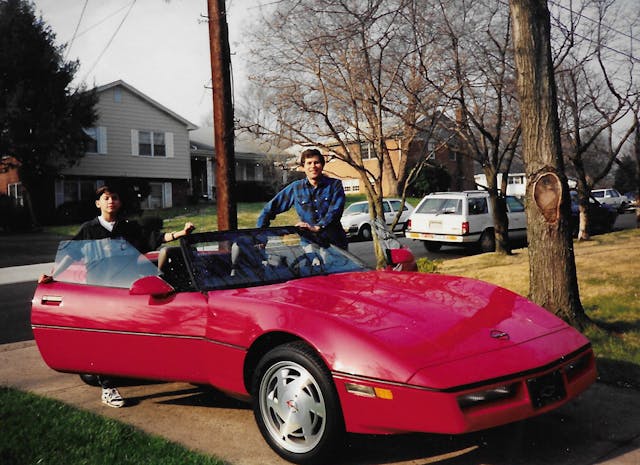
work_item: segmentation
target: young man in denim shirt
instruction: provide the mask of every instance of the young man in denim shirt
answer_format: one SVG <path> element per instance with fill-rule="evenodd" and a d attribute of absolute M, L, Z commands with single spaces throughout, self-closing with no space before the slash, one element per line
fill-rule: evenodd
<path fill-rule="evenodd" d="M 270 201 L 264 207 L 257 221 L 257 227 L 268 227 L 271 220 L 280 214 L 294 207 L 300 219 L 295 226 L 306 229 L 317 234 L 319 238 L 346 250 L 348 246 L 347 238 L 340 221 L 345 205 L 345 195 L 342 182 L 338 179 L 328 177 L 323 174 L 325 160 L 320 151 L 316 149 L 308 149 L 302 152 L 300 163 L 306 175 L 305 179 L 295 181 L 284 188 Z"/>

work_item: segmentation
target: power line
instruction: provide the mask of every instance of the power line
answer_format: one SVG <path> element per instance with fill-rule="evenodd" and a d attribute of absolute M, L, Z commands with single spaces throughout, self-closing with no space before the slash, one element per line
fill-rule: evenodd
<path fill-rule="evenodd" d="M 81 32 L 77 34 L 76 38 L 81 36 L 90 31 L 122 11 L 123 10 L 129 6 L 129 5 L 126 4 L 121 7 L 105 17 L 98 21 L 99 22 L 94 23 L 81 31 Z"/>
<path fill-rule="evenodd" d="M 85 0 L 81 13 L 75 28 L 71 39 L 69 43 L 66 48 L 64 59 L 66 60 L 66 59 L 76 37 L 78 30 L 86 9 L 89 0 Z"/>
<path fill-rule="evenodd" d="M 604 23 L 594 19 L 582 13 L 574 11 L 569 7 L 560 4 L 552 0 L 549 0 L 549 3 L 556 6 L 584 19 L 593 23 L 601 26 L 611 31 L 621 35 L 630 39 L 636 41 L 640 42 L 640 38 L 630 35 Z"/>
<path fill-rule="evenodd" d="M 129 6 L 129 8 L 109 40 L 100 54 L 87 73 L 86 71 L 85 77 L 82 79 L 83 83 L 96 66 L 111 44 L 125 21 L 129 15 L 131 11 L 137 0 L 133 0 Z"/>
<path fill-rule="evenodd" d="M 579 34 L 573 30 L 572 34 L 581 39 L 608 50 L 623 56 L 634 62 L 640 62 L 640 59 L 629 53 L 621 51 L 613 47 L 600 43 L 593 39 Z M 635 40 L 640 40 L 622 32 L 610 27 L 603 23 L 597 21 L 583 14 L 575 12 L 569 8 L 560 5 L 550 0 L 548 2 L 573 12 L 575 14 L 590 21 L 603 26 Z M 509 8 L 509 4 L 507 0 L 496 0 L 501 4 Z"/>

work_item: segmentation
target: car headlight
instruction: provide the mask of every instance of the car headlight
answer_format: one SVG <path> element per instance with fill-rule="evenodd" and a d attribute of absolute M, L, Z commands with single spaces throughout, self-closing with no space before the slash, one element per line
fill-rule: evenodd
<path fill-rule="evenodd" d="M 515 384 L 511 384 L 507 385 L 503 385 L 492 388 L 474 392 L 458 396 L 457 400 L 461 409 L 469 408 L 481 404 L 509 398 L 515 394 Z"/>

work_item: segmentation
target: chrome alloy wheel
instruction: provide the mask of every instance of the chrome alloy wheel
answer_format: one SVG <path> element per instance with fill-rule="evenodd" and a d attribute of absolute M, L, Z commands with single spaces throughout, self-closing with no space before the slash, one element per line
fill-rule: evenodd
<path fill-rule="evenodd" d="M 272 365 L 265 372 L 261 380 L 258 394 L 259 398 L 260 412 L 267 430 L 275 442 L 285 450 L 295 454 L 304 454 L 314 449 L 322 439 L 326 426 L 326 404 L 320 387 L 317 381 L 307 369 L 293 361 L 281 361 Z"/>

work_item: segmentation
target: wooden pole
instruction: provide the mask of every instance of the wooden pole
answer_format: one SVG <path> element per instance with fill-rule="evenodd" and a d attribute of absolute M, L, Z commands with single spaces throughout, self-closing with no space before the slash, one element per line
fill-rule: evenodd
<path fill-rule="evenodd" d="M 235 196 L 234 118 L 233 109 L 230 70 L 230 51 L 228 37 L 228 28 L 226 20 L 225 0 L 208 0 L 208 7 L 213 105 L 214 137 L 216 164 L 216 202 L 217 208 L 218 230 L 237 229 L 237 208 Z"/>

